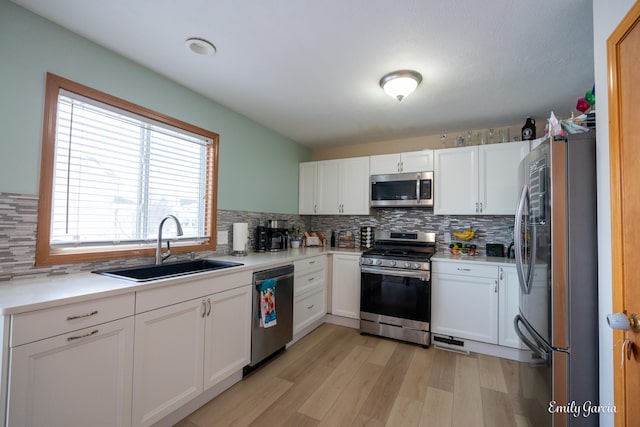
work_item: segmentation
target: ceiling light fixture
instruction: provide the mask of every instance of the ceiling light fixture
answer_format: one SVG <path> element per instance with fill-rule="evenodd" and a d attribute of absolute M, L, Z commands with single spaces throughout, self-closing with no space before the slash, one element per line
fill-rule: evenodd
<path fill-rule="evenodd" d="M 216 49 L 214 45 L 208 41 L 204 39 L 198 38 L 190 38 L 185 41 L 185 47 L 191 52 L 197 55 L 204 56 L 211 56 L 216 53 Z"/>
<path fill-rule="evenodd" d="M 379 84 L 387 94 L 400 101 L 415 90 L 422 80 L 421 74 L 412 70 L 398 70 L 386 75 L 380 80 Z"/>

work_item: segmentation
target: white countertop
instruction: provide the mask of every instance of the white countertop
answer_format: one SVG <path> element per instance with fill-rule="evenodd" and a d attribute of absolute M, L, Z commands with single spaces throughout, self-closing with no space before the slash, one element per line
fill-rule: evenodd
<path fill-rule="evenodd" d="M 279 252 L 251 253 L 244 257 L 228 256 L 216 257 L 211 259 L 239 262 L 245 265 L 220 270 L 208 271 L 164 279 L 160 279 L 147 282 L 137 282 L 105 276 L 88 272 L 45 276 L 27 279 L 19 279 L 0 283 L 0 315 L 9 315 L 72 303 L 170 285 L 193 280 L 194 277 L 201 278 L 205 276 L 214 277 L 247 270 L 258 270 L 262 268 L 269 268 L 317 255 L 328 254 L 347 254 L 360 255 L 361 251 L 357 249 L 327 248 L 302 248 Z"/>

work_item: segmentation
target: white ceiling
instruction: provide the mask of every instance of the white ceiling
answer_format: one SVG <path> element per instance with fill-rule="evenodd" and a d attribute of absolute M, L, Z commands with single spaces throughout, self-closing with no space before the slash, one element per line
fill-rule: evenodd
<path fill-rule="evenodd" d="M 561 118 L 575 110 L 576 100 L 593 86 L 592 0 L 396 0 L 107 0 L 12 0 L 22 6 L 167 77 L 298 142 L 311 146 L 358 143 L 524 123 L 526 116 L 547 117 L 552 109 Z M 383 74 L 400 69 L 416 69 L 424 78 L 416 91 L 400 103 L 382 92 L 378 83 Z M 212 57 L 198 57 L 186 50 L 183 42 L 190 37 L 206 38 L 218 48 Z"/>

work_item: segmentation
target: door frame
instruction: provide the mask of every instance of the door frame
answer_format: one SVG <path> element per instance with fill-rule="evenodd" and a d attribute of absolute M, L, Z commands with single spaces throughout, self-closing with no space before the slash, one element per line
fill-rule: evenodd
<path fill-rule="evenodd" d="M 620 62 L 620 45 L 629 33 L 636 25 L 640 25 L 640 0 L 630 10 L 607 40 L 607 63 L 609 114 L 610 127 L 609 132 L 611 208 L 612 274 L 612 289 L 613 313 L 625 311 L 624 291 L 623 287 L 624 273 L 622 266 L 623 258 L 622 244 L 624 237 L 622 226 L 622 190 L 621 149 L 620 143 L 621 115 L 620 87 L 618 69 Z M 617 355 L 621 354 L 624 337 L 623 331 L 613 330 L 614 387 L 615 425 L 624 425 L 626 417 L 626 394 L 625 367 L 619 367 Z"/>

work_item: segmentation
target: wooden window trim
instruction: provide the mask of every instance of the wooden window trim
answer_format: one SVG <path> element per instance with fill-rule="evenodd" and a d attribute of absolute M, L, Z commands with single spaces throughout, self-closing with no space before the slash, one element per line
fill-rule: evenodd
<path fill-rule="evenodd" d="M 53 180 L 57 114 L 57 102 L 60 89 L 64 89 L 124 110 L 209 138 L 214 142 L 207 149 L 208 162 L 205 213 L 205 233 L 208 239 L 198 244 L 189 243 L 172 245 L 173 254 L 216 249 L 215 227 L 217 220 L 217 178 L 219 150 L 219 135 L 209 131 L 86 86 L 48 72 L 46 79 L 40 176 L 35 265 L 40 266 L 101 261 L 128 258 L 155 256 L 155 245 L 137 245 L 133 247 L 103 247 L 56 250 L 50 247 Z"/>

